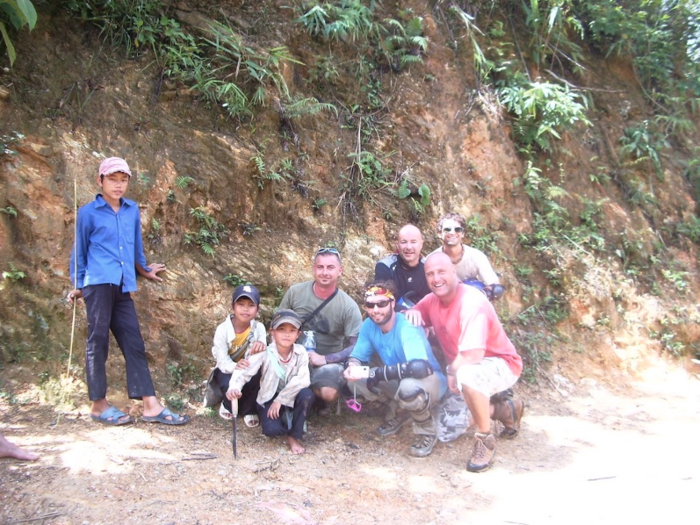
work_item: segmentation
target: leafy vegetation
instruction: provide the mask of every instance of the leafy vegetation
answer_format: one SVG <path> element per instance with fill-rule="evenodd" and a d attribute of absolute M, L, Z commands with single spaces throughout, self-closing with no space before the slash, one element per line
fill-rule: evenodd
<path fill-rule="evenodd" d="M 182 190 L 186 189 L 191 183 L 195 182 L 195 179 L 191 177 L 187 176 L 178 176 L 175 180 L 175 186 L 178 188 Z"/>
<path fill-rule="evenodd" d="M 3 271 L 2 274 L 3 279 L 11 280 L 9 281 L 13 282 L 17 282 L 25 278 L 26 278 L 26 274 L 22 271 L 17 268 L 12 262 L 9 262 L 9 270 Z"/>
<path fill-rule="evenodd" d="M 88 3 L 71 1 L 67 4 L 68 9 L 85 20 L 96 24 L 100 27 L 102 36 L 114 46 L 125 49 L 127 56 L 135 58 L 147 55 L 152 58 L 157 67 L 158 75 L 156 94 L 160 93 L 163 78 L 167 77 L 188 84 L 205 102 L 218 105 L 233 117 L 242 118 L 251 116 L 253 107 L 265 105 L 269 98 L 270 88 L 281 98 L 290 98 L 289 90 L 280 72 L 282 62 L 301 63 L 293 58 L 286 47 L 279 46 L 266 50 L 252 47 L 229 25 L 213 21 L 207 29 L 208 36 L 197 38 L 183 29 L 178 21 L 166 14 L 168 8 L 159 0 L 96 0 Z"/>
<path fill-rule="evenodd" d="M 17 209 L 12 206 L 6 206 L 8 207 L 0 208 L 0 212 L 9 216 L 15 218 L 19 215 Z"/>
<path fill-rule="evenodd" d="M 696 244 L 700 244 L 700 217 L 695 216 L 691 218 L 689 222 L 682 222 L 678 223 L 676 227 L 676 231 L 678 234 L 686 237 Z"/>
<path fill-rule="evenodd" d="M 247 284 L 251 284 L 250 281 L 244 278 L 238 274 L 230 273 L 223 277 L 223 281 L 235 288 L 241 285 Z"/>
<path fill-rule="evenodd" d="M 376 49 L 378 53 L 394 71 L 400 71 L 410 64 L 422 63 L 422 56 L 428 49 L 428 40 L 423 34 L 422 18 L 411 15 L 410 9 L 402 12 L 403 19 L 387 18 L 380 20 L 375 20 L 378 2 L 372 1 L 367 5 L 359 0 L 339 0 L 321 3 L 315 0 L 303 3 L 298 21 L 310 35 L 328 40 L 358 45 L 360 49 L 366 46 Z M 324 75 L 327 79 L 331 76 Z"/>
<path fill-rule="evenodd" d="M 650 128 L 650 122 L 645 120 L 638 127 L 625 128 L 624 135 L 620 138 L 621 148 L 621 153 L 623 157 L 631 157 L 637 163 L 650 160 L 659 179 L 663 181 L 663 174 L 659 152 L 661 149 L 669 147 L 668 141 L 656 131 Z"/>
<path fill-rule="evenodd" d="M 190 214 L 196 221 L 199 227 L 198 231 L 186 233 L 184 237 L 185 244 L 196 244 L 207 255 L 214 258 L 215 254 L 215 248 L 227 234 L 228 230 L 206 211 L 202 206 L 190 209 Z"/>
<path fill-rule="evenodd" d="M 165 365 L 172 385 L 176 387 L 181 387 L 188 382 L 198 382 L 201 378 L 197 367 L 192 357 L 190 355 L 185 363 L 180 363 L 172 362 Z"/>
<path fill-rule="evenodd" d="M 359 0 L 342 0 L 334 2 L 325 2 L 321 3 L 314 0 L 304 4 L 304 13 L 298 18 L 298 22 L 302 24 L 309 33 L 314 36 L 321 36 L 333 40 L 354 41 L 368 37 L 379 29 L 373 21 L 373 13 L 376 2 L 372 1 L 368 7 Z"/>
<path fill-rule="evenodd" d="M 16 52 L 8 31 L 8 24 L 17 30 L 27 26 L 30 31 L 35 27 L 37 20 L 37 14 L 33 4 L 30 0 L 0 0 L 0 30 L 9 60 L 12 66 L 16 58 Z"/>
<path fill-rule="evenodd" d="M 231 27 L 220 23 L 211 23 L 210 28 L 214 38 L 205 38 L 204 42 L 210 45 L 214 52 L 213 58 L 205 60 L 196 71 L 196 82 L 192 89 L 200 90 L 209 101 L 221 103 L 231 116 L 236 116 L 250 114 L 251 107 L 265 104 L 268 98 L 268 89 L 271 84 L 282 98 L 290 98 L 290 93 L 280 69 L 282 62 L 302 63 L 293 58 L 285 46 L 280 46 L 266 50 L 256 50 L 245 44 L 242 37 Z M 233 78 L 235 82 L 226 79 Z M 243 89 L 249 89 L 247 94 Z"/>
<path fill-rule="evenodd" d="M 24 137 L 21 133 L 14 131 L 9 135 L 0 135 L 0 157 L 4 155 L 15 155 L 18 153 L 12 149 L 12 146 L 19 143 Z"/>
<path fill-rule="evenodd" d="M 506 109 L 514 115 L 513 135 L 516 142 L 521 146 L 521 150 L 531 156 L 534 147 L 551 154 L 553 148 L 552 139 L 560 139 L 562 132 L 572 128 L 579 123 L 591 125 L 586 115 L 586 100 L 582 95 L 571 90 L 568 86 L 544 82 L 526 82 L 519 76 L 518 79 L 501 85 L 497 90 L 499 99 Z"/>
<path fill-rule="evenodd" d="M 455 63 L 473 64 L 477 86 L 470 85 L 469 97 L 506 114 L 525 169 L 516 179 L 517 189 L 529 198 L 532 211 L 528 227 L 517 239 L 538 261 L 519 261 L 513 269 L 522 286 L 525 306 L 515 325 L 540 334 L 551 332 L 568 314 L 572 267 L 612 261 L 621 266 L 624 279 L 645 283 L 649 292 L 682 297 L 690 289 L 688 269 L 674 264 L 664 243 L 700 243 L 700 220 L 684 213 L 684 222 L 658 217 L 658 189 L 665 170 L 679 168 L 669 163 L 668 149 L 691 150 L 700 106 L 698 3 L 681 0 L 595 0 L 518 0 L 461 2 L 437 0 L 430 3 L 439 30 L 429 34 L 443 36 L 455 53 Z M 429 49 L 423 20 L 402 5 L 354 0 L 295 1 L 297 38 L 303 38 L 308 69 L 270 31 L 256 42 L 252 39 L 261 28 L 248 32 L 222 18 L 192 34 L 174 18 L 172 7 L 154 0 L 97 0 L 87 3 L 72 2 L 73 10 L 99 27 L 103 38 L 157 70 L 157 90 L 165 77 L 191 88 L 201 102 L 220 108 L 237 123 L 259 125 L 261 113 L 280 117 L 278 137 L 285 153 L 264 152 L 265 136 L 259 139 L 250 166 L 258 188 L 289 186 L 308 199 L 306 211 L 328 215 L 339 197 L 342 212 L 357 218 L 363 202 L 373 204 L 387 221 L 399 220 L 397 206 L 408 208 L 410 220 L 420 220 L 436 198 L 427 183 L 402 173 L 392 122 L 397 75 L 415 73 L 439 89 L 440 72 L 420 66 Z M 649 107 L 635 108 L 621 138 L 611 137 L 620 161 L 608 167 L 603 159 L 590 160 L 583 177 L 593 190 L 587 196 L 566 192 L 575 173 L 566 173 L 557 162 L 570 154 L 561 144 L 566 133 L 578 131 L 602 150 L 603 139 L 588 128 L 600 95 L 583 87 L 592 77 L 579 75 L 592 65 L 586 61 L 591 48 L 601 56 L 615 56 L 630 64 Z M 334 150 L 338 194 L 309 191 L 314 181 L 305 180 L 302 147 L 293 127 L 306 116 L 336 117 L 343 131 Z M 619 190 L 629 206 L 649 220 L 650 232 L 607 232 L 605 226 L 606 199 L 601 196 Z M 202 206 L 189 211 L 200 230 L 186 233 L 185 242 L 198 245 L 210 257 L 227 232 Z M 490 254 L 499 253 L 500 237 L 474 213 L 466 226 L 472 244 Z M 522 334 L 520 339 L 532 369 L 547 362 L 552 340 Z M 700 163 L 688 150 L 682 174 L 700 197 Z M 678 332 L 666 326 L 655 335 L 671 353 L 681 352 Z M 253 222 L 237 224 L 247 237 L 262 229 Z M 195 181 L 189 177 L 177 177 L 174 188 L 185 190 Z M 591 326 L 606 327 L 615 322 L 614 315 L 603 315 Z M 10 154 L 13 137 L 2 137 L 1 154 Z M 153 219 L 149 240 L 160 239 L 159 224 Z M 244 278 L 230 273 L 223 279 L 235 286 Z M 444 187 L 433 186 L 442 204 Z M 167 202 L 178 202 L 172 189 Z M 284 64 L 294 65 L 291 77 Z"/>

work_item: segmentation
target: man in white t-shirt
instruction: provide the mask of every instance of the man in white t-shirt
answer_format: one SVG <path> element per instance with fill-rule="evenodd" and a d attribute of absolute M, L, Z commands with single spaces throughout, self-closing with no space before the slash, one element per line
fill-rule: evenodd
<path fill-rule="evenodd" d="M 431 253 L 437 253 L 442 252 L 449 256 L 454 266 L 458 277 L 461 281 L 483 289 L 490 300 L 497 299 L 503 294 L 504 290 L 486 255 L 478 249 L 463 244 L 466 226 L 466 221 L 461 215 L 454 213 L 449 213 L 440 218 L 437 225 L 437 232 L 444 245 Z"/>

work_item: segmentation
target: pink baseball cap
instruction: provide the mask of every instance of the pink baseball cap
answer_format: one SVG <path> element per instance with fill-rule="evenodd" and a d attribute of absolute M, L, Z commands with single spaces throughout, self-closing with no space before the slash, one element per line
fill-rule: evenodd
<path fill-rule="evenodd" d="M 124 159 L 117 157 L 110 157 L 102 161 L 99 168 L 99 175 L 104 176 L 119 172 L 126 173 L 130 177 L 132 176 L 131 172 L 127 163 Z"/>

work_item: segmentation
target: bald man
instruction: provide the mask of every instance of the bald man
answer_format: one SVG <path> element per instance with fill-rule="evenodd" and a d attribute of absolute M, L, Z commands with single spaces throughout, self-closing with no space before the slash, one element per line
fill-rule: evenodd
<path fill-rule="evenodd" d="M 492 404 L 491 397 L 508 389 L 516 383 L 522 371 L 522 361 L 505 332 L 492 305 L 483 293 L 473 287 L 461 283 L 450 257 L 443 252 L 429 254 L 424 263 L 427 282 L 432 292 L 405 313 L 406 319 L 415 326 L 433 327 L 448 364 L 446 370 L 449 390 L 462 394 L 477 427 L 473 452 L 467 466 L 468 471 L 477 472 L 485 470 L 491 465 L 495 455 L 496 439 L 491 430 L 491 419 L 500 421 L 505 428 L 499 436 L 503 438 L 513 438 L 518 434 L 525 405 L 523 401 L 508 397 L 495 399 Z"/>
<path fill-rule="evenodd" d="M 407 224 L 399 230 L 396 243 L 396 252 L 380 260 L 375 267 L 375 280 L 392 281 L 396 286 L 399 298 L 410 299 L 411 303 L 416 303 L 430 292 L 425 276 L 423 259 L 421 255 L 423 244 L 423 237 L 421 232 L 415 225 Z M 397 300 L 397 310 L 401 311 L 400 304 L 401 300 Z"/>

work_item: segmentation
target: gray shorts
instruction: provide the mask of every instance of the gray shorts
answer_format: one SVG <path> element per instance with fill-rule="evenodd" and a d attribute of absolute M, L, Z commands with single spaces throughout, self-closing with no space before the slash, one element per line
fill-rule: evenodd
<path fill-rule="evenodd" d="M 510 369 L 505 360 L 495 357 L 483 358 L 479 363 L 460 366 L 456 373 L 457 386 L 461 390 L 462 384 L 481 393 L 489 398 L 494 394 L 506 390 L 512 386 L 517 382 L 518 378 Z"/>
<path fill-rule="evenodd" d="M 311 371 L 311 389 L 314 390 L 324 387 L 328 387 L 339 390 L 347 383 L 343 375 L 344 367 L 342 364 L 328 364 L 320 367 L 314 367 Z"/>

